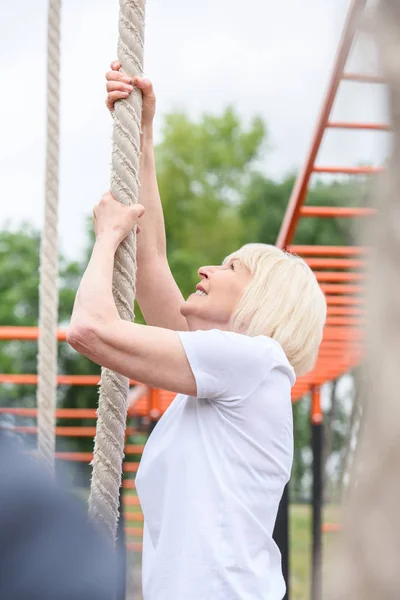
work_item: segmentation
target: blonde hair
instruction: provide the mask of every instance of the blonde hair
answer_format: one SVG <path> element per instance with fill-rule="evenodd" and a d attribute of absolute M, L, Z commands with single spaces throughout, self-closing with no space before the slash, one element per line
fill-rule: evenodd
<path fill-rule="evenodd" d="M 313 368 L 316 360 L 326 318 L 326 300 L 313 272 L 303 259 L 295 255 L 290 254 L 274 246 L 263 244 L 248 244 L 226 258 L 224 262 L 236 258 L 251 271 L 252 278 L 244 291 L 232 316 L 231 322 L 232 330 L 252 336 L 265 335 L 274 339 L 280 344 L 297 375 L 303 375 Z"/>

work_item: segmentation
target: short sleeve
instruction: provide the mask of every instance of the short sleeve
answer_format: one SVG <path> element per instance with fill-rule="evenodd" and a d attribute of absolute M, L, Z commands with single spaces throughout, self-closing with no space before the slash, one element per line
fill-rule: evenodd
<path fill-rule="evenodd" d="M 215 330 L 206 331 L 178 332 L 197 384 L 197 397 L 217 400 L 238 402 L 248 397 L 260 384 L 272 369 L 278 368 L 284 371 L 293 386 L 295 379 L 294 372 L 279 344 L 266 336 L 251 337 L 237 333 Z"/>

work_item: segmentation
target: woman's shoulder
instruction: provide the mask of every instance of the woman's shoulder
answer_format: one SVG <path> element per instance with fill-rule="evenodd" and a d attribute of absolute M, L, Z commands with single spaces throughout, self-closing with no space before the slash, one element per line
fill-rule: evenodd
<path fill-rule="evenodd" d="M 275 353 L 283 358 L 283 357 L 287 360 L 286 356 L 280 344 L 274 339 L 266 335 L 250 336 L 246 334 L 230 331 L 217 329 L 207 330 L 211 338 L 217 339 L 219 338 L 239 346 L 241 345 L 246 348 L 250 348 L 264 350 Z"/>
<path fill-rule="evenodd" d="M 270 369 L 280 369 L 285 371 L 288 375 L 293 386 L 296 378 L 294 371 L 281 345 L 274 339 L 265 335 L 254 336 L 254 337 L 241 333 L 230 331 L 215 329 L 206 331 L 210 345 L 221 348 L 221 352 L 225 350 L 227 355 L 231 357 L 237 356 L 238 360 L 245 358 L 248 360 L 241 360 L 242 364 L 248 364 L 249 358 L 255 367 L 259 363 L 260 369 L 265 370 L 265 366 L 269 365 Z"/>

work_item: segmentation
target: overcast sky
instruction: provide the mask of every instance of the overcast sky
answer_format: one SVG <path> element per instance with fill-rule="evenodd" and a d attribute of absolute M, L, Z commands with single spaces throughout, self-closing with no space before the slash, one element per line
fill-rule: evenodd
<path fill-rule="evenodd" d="M 269 176 L 280 177 L 302 163 L 322 100 L 350 0 L 202 0 L 147 0 L 145 72 L 153 80 L 158 96 L 158 126 L 164 113 L 181 107 L 195 117 L 203 111 L 219 112 L 228 104 L 233 104 L 242 116 L 262 115 L 269 127 L 270 149 L 265 155 L 262 168 Z M 109 183 L 111 120 L 105 108 L 104 74 L 116 53 L 118 13 L 118 0 L 64 0 L 62 20 L 62 76 L 60 207 L 60 247 L 71 257 L 79 257 L 84 240 L 84 219 Z M 1 77 L 0 112 L 0 226 L 7 222 L 15 224 L 25 220 L 40 226 L 42 220 L 45 158 L 46 75 L 46 0 L 14 0 L 0 3 L 0 55 Z M 364 162 L 379 164 L 383 156 L 383 133 L 341 132 L 328 133 L 318 163 L 349 164 Z M 383 120 L 384 102 L 382 90 L 363 85 L 343 83 L 334 114 L 340 120 Z M 363 44 L 353 58 L 354 67 L 370 72 L 376 69 L 368 47 Z"/>

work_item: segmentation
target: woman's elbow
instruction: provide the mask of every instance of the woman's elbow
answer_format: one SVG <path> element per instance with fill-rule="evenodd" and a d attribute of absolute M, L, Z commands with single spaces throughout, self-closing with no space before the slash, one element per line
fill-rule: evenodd
<path fill-rule="evenodd" d="M 66 333 L 66 341 L 74 350 L 83 355 L 90 358 L 92 351 L 96 346 L 96 335 L 95 328 L 89 323 L 76 323 L 72 322 L 68 327 Z"/>

